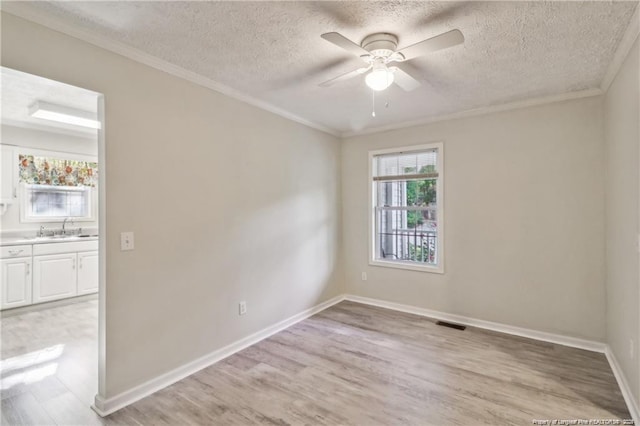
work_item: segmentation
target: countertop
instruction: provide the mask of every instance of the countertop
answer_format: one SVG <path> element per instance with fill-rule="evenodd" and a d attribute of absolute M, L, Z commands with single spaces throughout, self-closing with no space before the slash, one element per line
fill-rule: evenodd
<path fill-rule="evenodd" d="M 47 237 L 26 237 L 4 237 L 0 238 L 0 246 L 24 245 L 29 244 L 42 244 L 61 243 L 68 242 L 91 241 L 95 241 L 99 239 L 99 236 L 82 236 L 84 237 L 77 236 L 59 237 L 55 238 Z"/>

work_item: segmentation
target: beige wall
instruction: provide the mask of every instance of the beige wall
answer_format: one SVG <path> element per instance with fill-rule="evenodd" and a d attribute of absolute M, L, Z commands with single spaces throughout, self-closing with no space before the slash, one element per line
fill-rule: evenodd
<path fill-rule="evenodd" d="M 616 357 L 636 398 L 640 398 L 638 344 L 640 344 L 639 313 L 640 295 L 639 254 L 636 247 L 639 230 L 640 156 L 640 132 L 639 128 L 640 112 L 640 96 L 639 81 L 640 75 L 638 51 L 640 47 L 637 40 L 634 46 L 608 91 L 605 98 L 604 108 L 605 116 L 605 139 L 607 172 L 606 187 L 606 234 L 607 260 L 606 279 L 607 313 L 606 319 L 607 329 L 607 341 Z M 631 340 L 635 348 L 633 357 L 630 352 Z"/>
<path fill-rule="evenodd" d="M 596 97 L 436 123 L 367 136 L 347 138 L 341 146 L 337 139 L 43 27 L 2 14 L 2 65 L 103 93 L 106 104 L 107 210 L 107 377 L 105 398 L 119 393 L 338 294 L 345 292 L 523 327 L 597 340 L 609 340 L 628 377 L 638 377 L 637 364 L 626 358 L 628 339 L 638 337 L 638 258 L 628 254 L 629 234 L 635 239 L 638 223 L 638 128 L 628 107 L 635 101 L 637 118 L 637 55 L 626 64 L 605 99 Z M 436 141 L 444 142 L 446 206 L 445 275 L 368 266 L 367 256 L 367 151 Z M 135 231 L 136 250 L 119 252 L 119 232 Z M 607 186 L 609 250 L 605 250 L 605 140 L 609 172 Z M 247 300 L 248 315 L 237 316 L 237 301 Z M 605 303 L 605 256 L 609 259 L 607 297 Z M 360 281 L 362 271 L 368 272 L 368 282 Z M 620 310 L 619 303 L 634 305 Z M 344 229 L 340 248 L 341 218 Z"/>
<path fill-rule="evenodd" d="M 604 267 L 604 175 L 602 113 L 602 97 L 584 99 L 443 122 L 347 139 L 342 147 L 343 199 L 343 242 L 346 288 L 349 293 L 507 324 L 603 341 L 605 336 Z M 368 266 L 367 249 L 368 192 L 367 154 L 369 150 L 427 143 L 434 141 L 443 141 L 445 161 L 445 275 Z M 361 281 L 361 271 L 367 271 L 368 281 Z"/>
<path fill-rule="evenodd" d="M 286 318 L 342 292 L 339 267 L 340 147 L 338 139 L 90 45 L 4 13 L 2 17 L 2 65 L 103 93 L 106 107 L 107 239 L 106 394 L 107 398 Z M 119 251 L 119 232 L 134 230 L 136 249 L 127 253 Z M 247 300 L 248 314 L 238 317 L 238 301 Z"/>

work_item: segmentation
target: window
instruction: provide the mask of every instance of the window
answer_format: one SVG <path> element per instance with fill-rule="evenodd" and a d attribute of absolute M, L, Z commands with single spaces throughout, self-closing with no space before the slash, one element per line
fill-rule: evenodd
<path fill-rule="evenodd" d="M 91 219 L 91 190 L 87 187 L 61 187 L 45 185 L 31 184 L 33 185 L 24 185 L 25 212 L 24 217 L 25 221 L 35 220 L 39 221 L 58 220 L 68 217 L 76 219 Z"/>
<path fill-rule="evenodd" d="M 443 273 L 443 223 L 443 176 L 442 143 L 412 147 L 370 152 L 371 174 L 370 178 L 372 201 L 372 220 L 370 245 L 371 255 L 371 264 Z"/>
<path fill-rule="evenodd" d="M 60 222 L 67 218 L 90 221 L 95 219 L 94 211 L 95 206 L 91 199 L 98 179 L 96 162 L 80 159 L 57 158 L 50 155 L 19 154 L 18 159 L 19 180 L 21 184 L 21 222 Z"/>

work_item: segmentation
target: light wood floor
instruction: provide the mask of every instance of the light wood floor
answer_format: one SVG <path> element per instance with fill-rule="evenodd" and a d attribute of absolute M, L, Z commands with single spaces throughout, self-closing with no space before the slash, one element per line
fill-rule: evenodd
<path fill-rule="evenodd" d="M 0 321 L 1 335 L 0 388 L 2 425 L 49 425 L 53 424 L 68 425 L 101 424 L 101 419 L 89 408 L 97 391 L 97 366 L 98 300 L 91 300 L 67 305 L 32 311 L 9 317 L 3 317 Z"/>
<path fill-rule="evenodd" d="M 82 424 L 100 421 L 106 424 L 147 425 L 231 425 L 264 424 L 390 425 L 409 424 L 421 425 L 532 424 L 532 419 L 626 419 L 630 416 L 604 355 L 471 328 L 462 331 L 441 327 L 426 318 L 349 302 L 343 302 L 103 419 L 87 417 L 73 423 L 71 415 L 58 424 Z M 17 404 L 5 406 L 3 399 L 3 409 L 14 410 Z"/>

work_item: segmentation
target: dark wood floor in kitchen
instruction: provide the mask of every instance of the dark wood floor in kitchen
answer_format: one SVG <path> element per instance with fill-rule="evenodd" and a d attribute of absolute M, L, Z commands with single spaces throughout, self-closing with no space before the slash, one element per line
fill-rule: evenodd
<path fill-rule="evenodd" d="M 101 420 L 105 424 L 182 425 L 190 424 L 225 425 L 266 424 L 391 425 L 408 424 L 421 425 L 532 424 L 533 419 L 626 419 L 630 416 L 605 355 L 472 328 L 461 331 L 435 325 L 434 321 L 422 317 L 349 302 L 343 302 L 320 313 Z"/>

